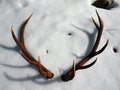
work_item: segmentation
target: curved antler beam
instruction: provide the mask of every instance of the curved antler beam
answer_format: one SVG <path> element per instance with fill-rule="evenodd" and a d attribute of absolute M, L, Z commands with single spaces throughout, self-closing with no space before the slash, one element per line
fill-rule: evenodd
<path fill-rule="evenodd" d="M 12 26 L 11 29 L 11 33 L 14 40 L 19 47 L 20 47 L 21 51 L 18 53 L 22 54 L 20 55 L 23 56 L 24 59 L 29 63 L 36 66 L 37 67 L 38 67 L 40 74 L 46 78 L 49 79 L 53 78 L 54 74 L 51 72 L 41 64 L 40 59 L 39 57 L 37 61 L 28 51 L 25 45 L 24 40 L 24 31 L 26 26 L 28 22 L 32 16 L 33 15 L 30 15 L 23 24 L 20 30 L 20 40 L 17 39 L 15 35 Z"/>
<path fill-rule="evenodd" d="M 74 66 L 66 73 L 61 76 L 61 79 L 64 81 L 68 81 L 73 79 L 75 75 L 75 71 L 88 68 L 95 64 L 95 63 L 97 59 L 92 63 L 87 66 L 89 67 L 83 66 L 83 65 L 88 62 L 91 58 L 103 52 L 107 46 L 108 45 L 108 41 L 110 40 L 107 40 L 105 45 L 98 51 L 96 51 L 100 42 L 101 36 L 103 31 L 104 25 L 103 21 L 102 20 L 97 11 L 96 12 L 99 22 L 100 26 L 98 26 L 98 25 L 92 17 L 93 22 L 98 30 L 98 33 L 97 38 L 93 47 L 90 53 L 78 63 L 76 65 L 72 65 Z"/>

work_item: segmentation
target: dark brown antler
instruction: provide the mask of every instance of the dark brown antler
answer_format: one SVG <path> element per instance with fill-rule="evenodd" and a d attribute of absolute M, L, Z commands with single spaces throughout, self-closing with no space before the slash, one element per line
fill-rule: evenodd
<path fill-rule="evenodd" d="M 30 19 L 32 15 L 30 16 L 29 16 L 25 22 L 23 24 L 20 30 L 20 40 L 17 39 L 13 31 L 13 29 L 11 26 L 11 30 L 12 36 L 16 43 L 21 49 L 21 51 L 19 53 L 23 56 L 25 60 L 31 64 L 32 64 L 38 67 L 39 71 L 41 74 L 42 75 L 48 79 L 49 79 L 53 78 L 54 74 L 48 70 L 42 65 L 40 61 L 40 57 L 38 57 L 38 61 L 30 54 L 26 48 L 24 41 L 24 33 L 25 27 Z"/>
<path fill-rule="evenodd" d="M 96 14 L 97 14 L 100 25 L 99 27 L 93 18 L 92 17 L 93 22 L 98 30 L 98 33 L 96 41 L 90 53 L 77 64 L 75 66 L 73 63 L 73 66 L 67 73 L 62 75 L 62 77 L 61 77 L 63 81 L 68 81 L 73 79 L 75 75 L 75 71 L 79 70 L 80 69 L 85 69 L 91 67 L 93 64 L 94 66 L 94 62 L 95 63 L 97 59 L 95 61 L 88 65 L 84 66 L 83 65 L 88 62 L 91 58 L 103 52 L 107 46 L 108 45 L 108 41 L 110 40 L 107 40 L 105 45 L 98 51 L 96 51 L 98 47 L 101 37 L 103 30 L 104 24 L 97 11 L 96 10 Z"/>

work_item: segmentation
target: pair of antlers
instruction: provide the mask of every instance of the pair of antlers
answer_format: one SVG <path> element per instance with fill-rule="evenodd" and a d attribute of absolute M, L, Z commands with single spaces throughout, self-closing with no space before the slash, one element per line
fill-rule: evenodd
<path fill-rule="evenodd" d="M 108 45 L 108 41 L 110 40 L 107 40 L 105 45 L 98 51 L 95 50 L 98 48 L 98 47 L 101 37 L 103 30 L 104 24 L 97 11 L 96 12 L 99 22 L 100 26 L 96 23 L 94 19 L 92 17 L 92 20 L 98 30 L 98 33 L 97 38 L 93 47 L 90 53 L 78 63 L 76 65 L 73 61 L 73 67 L 66 73 L 61 76 L 61 79 L 64 81 L 68 81 L 73 79 L 75 75 L 75 71 L 82 69 L 85 69 L 90 67 L 95 64 L 95 63 L 97 59 L 88 65 L 82 66 L 86 63 L 93 57 L 103 52 L 107 45 Z M 31 64 L 36 66 L 37 67 L 38 67 L 40 74 L 46 78 L 49 79 L 53 78 L 54 74 L 42 65 L 40 61 L 40 57 L 39 56 L 37 61 L 28 51 L 25 45 L 24 40 L 24 33 L 25 27 L 30 19 L 32 15 L 30 16 L 29 16 L 25 22 L 23 24 L 20 30 L 20 39 L 18 40 L 15 35 L 13 31 L 13 29 L 11 26 L 11 30 L 12 36 L 18 46 L 19 46 L 21 50 L 19 52 L 24 59 Z"/>

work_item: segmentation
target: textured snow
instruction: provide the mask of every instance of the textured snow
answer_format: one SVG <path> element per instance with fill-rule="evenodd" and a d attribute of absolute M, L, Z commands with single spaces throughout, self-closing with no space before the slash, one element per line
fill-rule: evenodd
<path fill-rule="evenodd" d="M 120 65 L 120 24 L 120 0 L 115 0 L 118 4 L 118 6 L 110 10 L 100 9 L 90 5 L 95 0 L 0 0 L 0 90 L 59 90 L 120 90 L 120 69 L 119 71 Z M 98 22 L 95 10 L 97 10 L 103 20 L 105 25 L 100 44 L 98 49 L 100 49 L 105 43 L 107 39 L 109 39 L 109 43 L 107 47 L 103 53 L 97 56 L 90 60 L 91 61 L 97 57 L 98 59 L 95 65 L 88 69 L 84 70 L 80 70 L 76 72 L 75 78 L 71 81 L 67 82 L 63 82 L 60 77 L 64 73 L 71 67 L 74 59 L 76 63 L 89 53 L 94 43 L 95 38 L 97 32 L 93 23 L 92 22 L 91 17 L 94 17 L 97 22 Z M 25 43 L 27 48 L 36 59 L 40 56 L 41 58 L 41 63 L 45 66 L 51 71 L 55 74 L 54 78 L 50 80 L 47 80 L 42 77 L 34 66 L 28 64 L 18 53 L 19 49 L 13 39 L 10 30 L 10 29 L 13 24 L 15 34 L 18 36 L 19 29 L 21 25 L 33 12 L 33 15 L 26 27 L 24 37 L 25 35 Z M 113 52 L 113 48 L 115 48 L 119 51 L 116 53 Z M 70 33 L 73 35 L 68 35 Z M 45 51 L 48 50 L 48 53 Z"/>

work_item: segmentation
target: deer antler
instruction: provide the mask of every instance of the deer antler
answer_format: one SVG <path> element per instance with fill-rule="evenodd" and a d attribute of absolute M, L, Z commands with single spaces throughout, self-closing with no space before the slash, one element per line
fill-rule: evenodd
<path fill-rule="evenodd" d="M 101 37 L 103 30 L 104 24 L 102 20 L 97 11 L 96 12 L 99 22 L 100 26 L 98 26 L 98 25 L 92 17 L 92 20 L 98 30 L 98 33 L 97 38 L 93 47 L 90 53 L 78 63 L 75 65 L 73 63 L 73 67 L 66 73 L 61 76 L 62 80 L 64 81 L 68 81 L 73 79 L 75 75 L 75 71 L 82 69 L 85 69 L 91 67 L 93 64 L 94 66 L 94 62 L 95 63 L 97 59 L 97 57 L 95 61 L 90 64 L 85 66 L 83 66 L 84 64 L 88 62 L 91 58 L 103 52 L 107 46 L 108 45 L 108 41 L 110 40 L 107 40 L 105 45 L 98 51 L 96 51 L 98 47 Z"/>
<path fill-rule="evenodd" d="M 41 74 L 42 75 L 48 79 L 49 79 L 53 78 L 54 74 L 47 69 L 42 65 L 40 61 L 40 57 L 38 57 L 38 61 L 29 53 L 25 45 L 24 40 L 24 33 L 25 27 L 30 19 L 32 15 L 31 14 L 23 24 L 20 30 L 20 40 L 17 39 L 13 31 L 13 29 L 11 26 L 11 30 L 12 36 L 17 45 L 21 48 L 21 51 L 18 53 L 22 54 L 20 55 L 23 56 L 25 60 L 31 64 L 32 64 L 38 67 L 39 71 Z"/>

